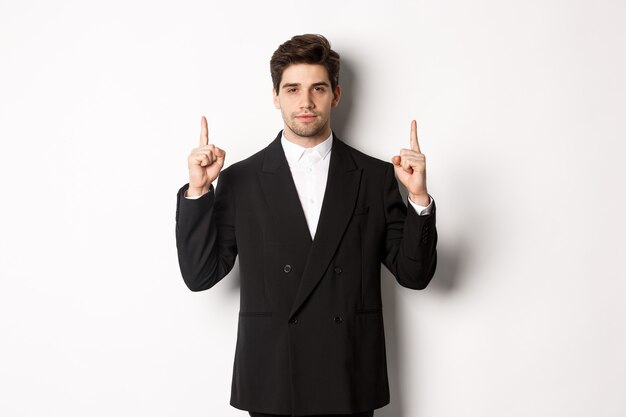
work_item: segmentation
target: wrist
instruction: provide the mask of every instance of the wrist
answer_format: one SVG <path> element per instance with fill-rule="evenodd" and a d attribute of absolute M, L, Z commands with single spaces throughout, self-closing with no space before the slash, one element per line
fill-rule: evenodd
<path fill-rule="evenodd" d="M 190 186 L 187 190 L 186 192 L 186 196 L 189 197 L 196 197 L 201 196 L 209 192 L 209 186 L 201 187 L 199 188 Z"/>
<path fill-rule="evenodd" d="M 410 193 L 409 192 L 409 197 L 413 203 L 414 203 L 421 206 L 428 206 L 430 203 L 430 196 L 427 194 L 422 194 L 418 195 Z"/>

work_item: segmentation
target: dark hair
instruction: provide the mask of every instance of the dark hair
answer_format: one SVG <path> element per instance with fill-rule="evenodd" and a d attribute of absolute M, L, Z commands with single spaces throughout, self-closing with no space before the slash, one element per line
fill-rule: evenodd
<path fill-rule="evenodd" d="M 339 82 L 340 58 L 339 54 L 331 49 L 330 43 L 324 36 L 315 34 L 296 35 L 278 47 L 272 56 L 270 63 L 270 69 L 273 84 L 277 94 L 278 94 L 283 72 L 289 65 L 302 63 L 309 64 L 316 64 L 324 66 L 327 70 L 332 90 L 334 91 Z"/>

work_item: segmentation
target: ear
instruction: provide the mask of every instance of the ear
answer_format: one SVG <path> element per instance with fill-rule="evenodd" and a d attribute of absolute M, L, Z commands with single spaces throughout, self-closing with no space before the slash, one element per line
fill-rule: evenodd
<path fill-rule="evenodd" d="M 338 84 L 333 92 L 333 99 L 331 103 L 331 107 L 333 108 L 337 106 L 340 100 L 341 92 L 341 88 Z"/>
<path fill-rule="evenodd" d="M 280 101 L 277 92 L 275 88 L 272 89 L 273 93 L 273 97 L 274 105 L 276 109 L 280 109 Z"/>

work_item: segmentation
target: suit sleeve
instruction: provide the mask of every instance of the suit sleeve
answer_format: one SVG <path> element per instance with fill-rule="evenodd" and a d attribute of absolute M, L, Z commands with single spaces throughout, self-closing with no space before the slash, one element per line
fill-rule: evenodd
<path fill-rule="evenodd" d="M 385 175 L 385 181 L 383 198 L 386 224 L 385 253 L 383 263 L 395 277 L 399 284 L 405 287 L 413 289 L 425 289 L 434 275 L 437 263 L 437 255 L 436 248 L 437 240 L 435 204 L 433 200 L 430 214 L 419 216 L 414 209 L 408 210 L 401 197 L 392 165 L 389 163 Z"/>
<path fill-rule="evenodd" d="M 212 185 L 208 193 L 197 199 L 185 199 L 184 194 L 188 187 L 188 183 L 180 189 L 177 196 L 176 225 L 176 240 L 179 264 L 182 276 L 186 284 L 191 291 L 201 291 L 211 288 L 230 272 L 234 264 L 237 253 L 237 248 L 235 232 L 235 207 L 233 193 L 228 184 L 229 178 L 226 169 L 220 175 L 216 189 Z"/>

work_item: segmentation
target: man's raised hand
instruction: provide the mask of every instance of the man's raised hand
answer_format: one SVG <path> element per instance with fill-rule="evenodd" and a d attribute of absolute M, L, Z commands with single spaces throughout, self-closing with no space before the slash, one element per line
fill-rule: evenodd
<path fill-rule="evenodd" d="M 409 198 L 415 203 L 422 206 L 428 206 L 430 199 L 427 192 L 426 181 L 426 172 L 425 155 L 421 153 L 418 141 L 416 122 L 414 119 L 411 124 L 410 143 L 410 149 L 400 149 L 400 155 L 393 156 L 392 161 L 397 176 L 400 181 L 407 189 L 409 193 Z"/>
<path fill-rule="evenodd" d="M 201 127 L 200 144 L 198 148 L 194 148 L 188 157 L 189 179 L 189 187 L 187 191 L 187 196 L 190 197 L 202 195 L 208 192 L 210 185 L 218 176 L 224 165 L 225 155 L 225 151 L 212 144 L 209 144 L 208 133 L 208 126 L 206 118 L 202 115 L 201 122 Z"/>

